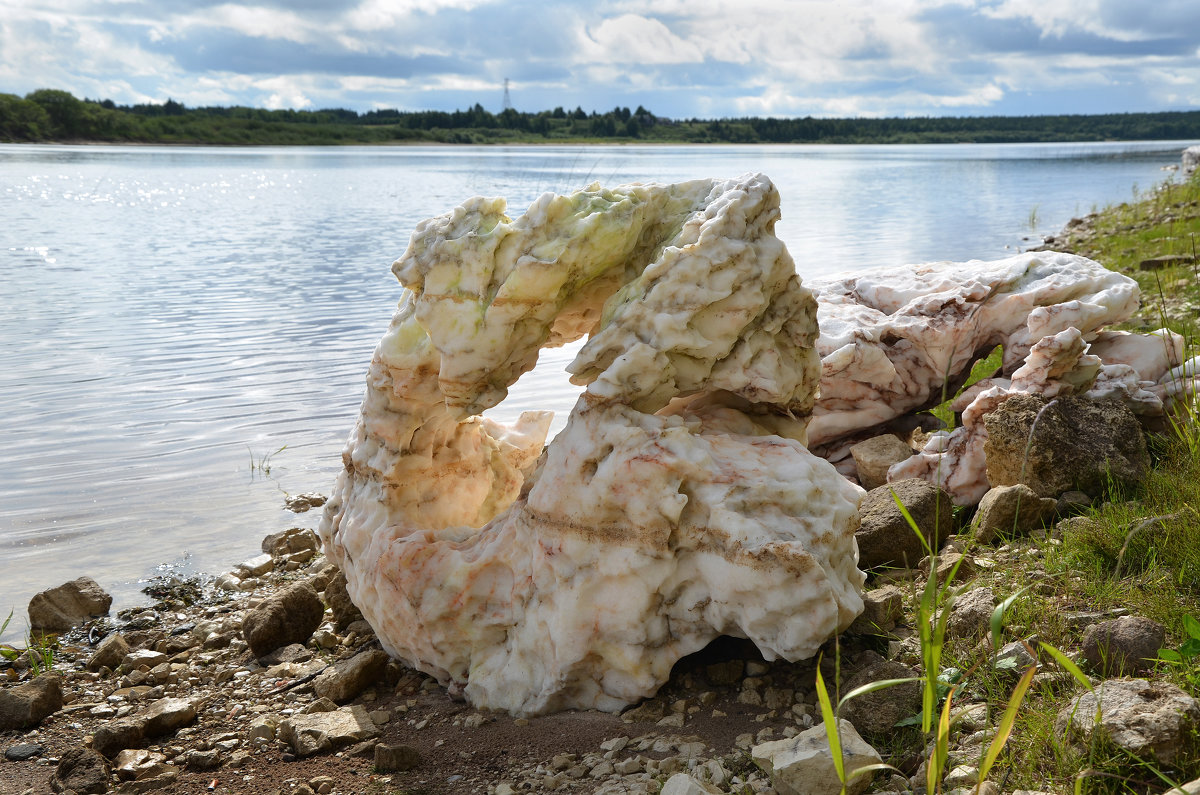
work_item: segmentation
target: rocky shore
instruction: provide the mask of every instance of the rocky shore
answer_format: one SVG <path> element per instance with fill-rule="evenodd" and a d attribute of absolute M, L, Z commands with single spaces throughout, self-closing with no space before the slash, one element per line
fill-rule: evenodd
<path fill-rule="evenodd" d="M 263 538 L 262 553 L 213 578 L 156 578 L 145 590 L 152 603 L 109 616 L 112 599 L 86 576 L 37 595 L 30 603 L 27 647 L 0 647 L 0 795 L 56 793 L 450 794 L 509 795 L 520 792 L 787 795 L 840 791 L 819 698 L 820 681 L 837 697 L 884 680 L 908 680 L 846 700 L 837 723 L 848 770 L 882 761 L 890 766 L 849 781 L 846 792 L 926 792 L 930 756 L 939 746 L 919 728 L 925 680 L 953 705 L 942 768 L 934 773 L 942 792 L 1034 795 L 1072 791 L 1077 780 L 1086 792 L 1200 793 L 1200 676 L 1193 673 L 1200 650 L 1200 574 L 1185 550 L 1200 534 L 1194 509 L 1200 435 L 1159 423 L 1152 429 L 1121 404 L 1031 397 L 1013 398 L 984 419 L 990 440 L 987 469 L 1020 471 L 1019 485 L 992 487 L 975 508 L 952 508 L 950 494 L 919 478 L 880 485 L 890 466 L 921 449 L 926 430 L 918 427 L 869 439 L 850 447 L 857 478 L 868 490 L 855 536 L 867 582 L 862 616 L 812 660 L 767 662 L 752 643 L 724 636 L 676 664 L 667 683 L 652 697 L 617 713 L 573 709 L 528 719 L 474 708 L 428 676 L 391 658 L 347 596 L 345 576 L 328 560 L 314 531 L 297 528 Z M 1163 274 L 1170 295 L 1138 319 L 1194 320 L 1197 302 L 1183 261 L 1157 265 L 1143 256 L 1142 271 Z M 1100 214 L 1076 221 L 1050 245 L 1108 259 L 1090 248 L 1111 235 Z M 941 662 L 933 667 L 922 641 L 922 599 L 932 592 L 945 619 Z M 1011 740 L 987 776 L 981 769 L 993 740 L 1007 738 L 1009 699 L 1021 709 Z M 297 513 L 322 506 L 321 495 L 302 495 L 287 502 Z M 1175 217 L 1200 204 L 1195 196 L 1169 205 Z M 1179 222 L 1157 214 L 1131 233 Z"/>
<path fill-rule="evenodd" d="M 52 659 L 39 657 L 38 644 L 5 663 L 0 700 L 0 793 L 212 792 L 229 793 L 487 793 L 543 792 L 680 794 L 837 792 L 815 686 L 817 662 L 765 662 L 751 644 L 726 637 L 679 663 L 660 694 L 620 714 L 575 710 L 529 719 L 476 710 L 450 696 L 435 681 L 389 658 L 346 596 L 343 576 L 322 556 L 315 533 L 298 528 L 263 539 L 263 553 L 210 581 L 163 579 L 147 588 L 155 604 L 99 619 L 75 614 L 95 608 L 98 586 L 84 578 L 36 597 L 35 620 L 73 620 L 81 623 L 58 637 Z M 1161 624 L 1121 611 L 1067 610 L 1062 614 L 1078 635 L 1077 659 L 1125 706 L 1104 731 L 1131 752 L 1170 764 L 1191 748 L 1190 734 L 1200 722 L 1200 703 L 1173 685 L 1125 677 L 1145 673 L 1165 636 Z M 917 676 L 922 661 L 914 610 L 931 561 L 899 569 L 893 559 L 910 553 L 885 539 L 902 539 L 907 529 L 885 486 L 868 495 L 860 539 L 879 564 L 867 591 L 867 611 L 819 662 L 824 680 L 844 692 L 873 681 Z M 996 603 L 1009 588 L 1007 571 L 1022 567 L 1040 592 L 1057 592 L 1043 560 L 1083 518 L 1075 515 L 1087 496 L 1072 493 L 1059 500 L 1036 500 L 1020 521 L 1028 536 L 999 541 L 993 525 L 1015 521 L 1004 501 L 946 540 L 931 576 L 967 585 L 950 614 L 948 637 L 973 643 L 983 638 Z M 849 701 L 841 712 L 842 744 L 848 755 L 857 746 L 863 763 L 880 760 L 873 743 L 898 770 L 874 776 L 869 791 L 923 792 L 926 749 L 919 743 L 887 743 L 895 725 L 920 713 L 922 688 L 915 681 Z M 982 692 L 958 700 L 959 715 L 950 742 L 945 791 L 969 792 L 999 717 Z M 1008 643 L 988 660 L 999 681 L 1033 663 L 1031 640 L 1020 626 L 1007 629 Z M 916 520 L 931 530 L 939 497 L 927 483 L 898 484 Z M 1034 677 L 1035 688 L 1070 693 L 1071 675 L 1048 667 Z M 999 792 L 994 782 L 984 782 L 980 792 Z"/>

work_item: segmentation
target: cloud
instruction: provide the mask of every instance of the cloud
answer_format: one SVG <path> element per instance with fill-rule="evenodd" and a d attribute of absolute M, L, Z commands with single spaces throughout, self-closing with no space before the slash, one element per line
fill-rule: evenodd
<path fill-rule="evenodd" d="M 1200 4 L 1190 0 L 1160 0 L 1151 5 L 1116 0 L 777 0 L 597 0 L 588 3 L 540 0 L 178 0 L 167 3 L 146 0 L 0 0 L 0 91 L 24 92 L 46 86 L 127 103 L 175 98 L 186 103 L 451 110 L 479 103 L 498 111 L 505 77 L 511 79 L 513 101 L 523 110 L 581 106 L 589 110 L 642 104 L 661 115 L 686 118 L 747 115 L 901 115 L 1034 112 L 1060 107 L 1089 112 L 1200 107 Z"/>

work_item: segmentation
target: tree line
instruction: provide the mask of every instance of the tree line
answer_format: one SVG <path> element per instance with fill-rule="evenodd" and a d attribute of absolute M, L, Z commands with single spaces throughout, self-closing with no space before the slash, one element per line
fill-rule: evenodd
<path fill-rule="evenodd" d="M 253 145 L 316 145 L 400 143 L 502 143 L 638 141 L 672 143 L 981 143 L 1003 142 L 1200 139 L 1200 111 L 1077 115 L 868 118 L 800 118 L 674 119 L 658 116 L 643 107 L 617 107 L 604 113 L 559 107 L 535 113 L 507 109 L 495 114 L 477 104 L 463 111 L 426 111 L 374 110 L 362 113 L 347 109 L 275 110 L 244 107 L 189 107 L 170 99 L 160 104 L 117 105 L 110 100 L 79 99 L 63 90 L 41 89 L 23 96 L 0 92 L 0 142 L 124 142 Z"/>

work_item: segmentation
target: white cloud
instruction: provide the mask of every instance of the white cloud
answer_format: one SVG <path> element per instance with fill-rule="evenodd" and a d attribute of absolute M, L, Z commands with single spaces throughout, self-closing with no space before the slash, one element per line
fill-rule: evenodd
<path fill-rule="evenodd" d="M 701 61 L 705 57 L 700 47 L 677 36 L 661 21 L 632 14 L 626 14 L 606 20 L 583 32 L 579 57 L 583 61 L 626 65 L 684 63 Z"/>

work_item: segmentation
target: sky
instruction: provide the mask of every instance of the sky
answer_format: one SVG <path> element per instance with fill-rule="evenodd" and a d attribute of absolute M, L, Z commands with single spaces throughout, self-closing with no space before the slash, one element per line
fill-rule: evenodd
<path fill-rule="evenodd" d="M 77 96 L 129 104 L 174 100 L 190 106 L 241 105 L 264 108 L 454 110 L 479 104 L 495 113 L 503 108 L 506 78 L 513 107 L 522 112 L 581 107 L 587 111 L 641 106 L 669 118 L 942 116 L 1133 112 L 1200 109 L 1200 3 L 1195 0 L 521 0 L 0 0 L 0 91 L 22 95 L 39 88 L 66 89 Z"/>

